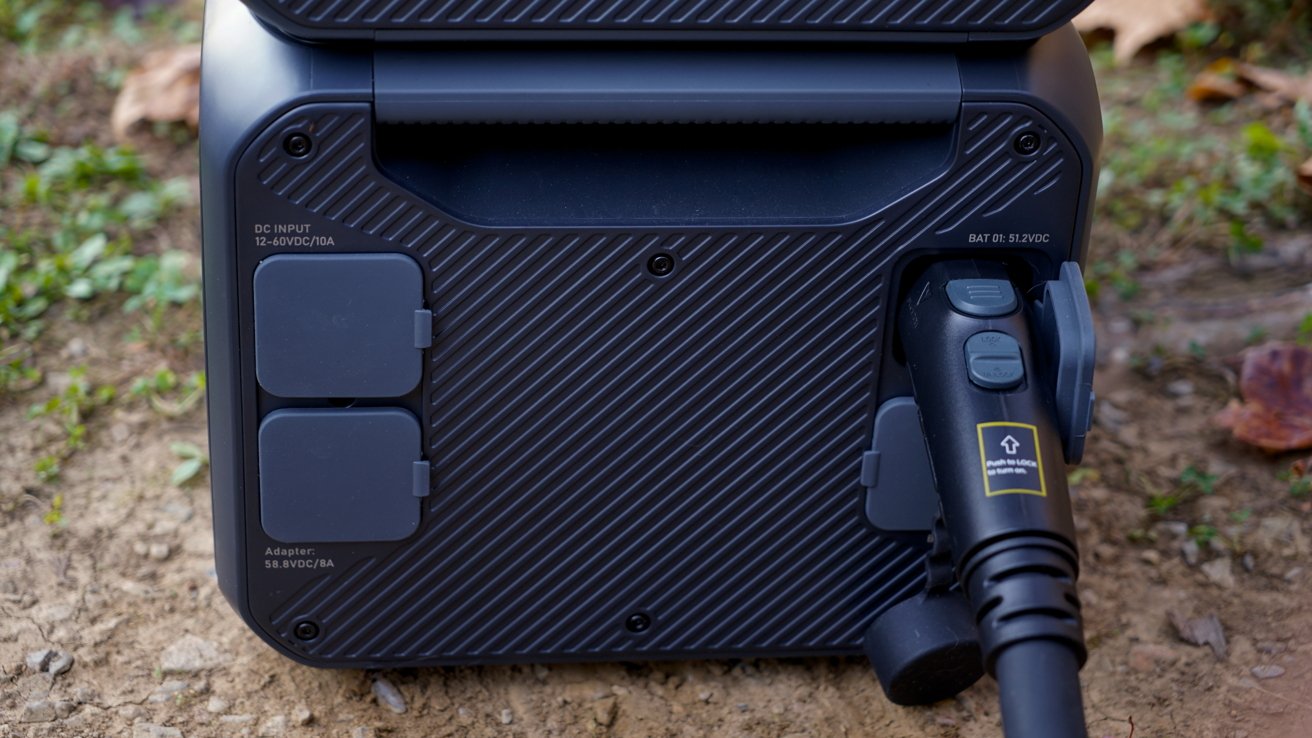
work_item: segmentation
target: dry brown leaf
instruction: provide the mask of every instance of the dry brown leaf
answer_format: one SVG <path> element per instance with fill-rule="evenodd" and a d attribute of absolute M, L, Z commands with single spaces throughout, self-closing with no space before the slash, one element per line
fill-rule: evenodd
<path fill-rule="evenodd" d="M 1224 58 L 1211 63 L 1196 77 L 1187 90 L 1188 98 L 1198 102 L 1223 102 L 1233 100 L 1245 95 L 1249 89 L 1244 83 L 1237 79 L 1233 60 Z"/>
<path fill-rule="evenodd" d="M 1312 159 L 1309 159 L 1296 169 L 1296 178 L 1299 186 L 1307 195 L 1312 195 Z"/>
<path fill-rule="evenodd" d="M 1235 63 L 1234 67 L 1237 76 L 1254 87 L 1277 96 L 1286 102 L 1312 101 L 1312 75 L 1300 76 L 1277 70 L 1244 63 Z"/>
<path fill-rule="evenodd" d="M 1312 75 L 1299 76 L 1278 70 L 1245 63 L 1229 58 L 1221 58 L 1208 65 L 1196 78 L 1188 90 L 1189 96 L 1196 101 L 1222 102 L 1236 99 L 1256 90 L 1276 107 L 1301 101 L 1312 101 Z"/>
<path fill-rule="evenodd" d="M 199 45 L 189 45 L 150 53 L 126 77 L 111 114 L 111 130 L 118 140 L 126 139 L 135 127 L 144 122 L 183 122 L 195 130 L 199 121 L 199 92 L 201 51 Z"/>
<path fill-rule="evenodd" d="M 1097 0 L 1074 19 L 1075 27 L 1083 32 L 1107 29 L 1114 33 L 1114 55 L 1118 62 L 1128 61 L 1141 49 L 1156 40 L 1181 30 L 1207 17 L 1207 10 L 1204 0 Z"/>
<path fill-rule="evenodd" d="M 1285 343 L 1273 343 L 1247 350 L 1244 355 L 1240 379 L 1240 391 L 1244 399 L 1242 403 L 1234 401 L 1216 417 L 1216 422 L 1229 429 L 1238 440 L 1271 451 L 1279 452 L 1312 448 L 1312 349 Z"/>

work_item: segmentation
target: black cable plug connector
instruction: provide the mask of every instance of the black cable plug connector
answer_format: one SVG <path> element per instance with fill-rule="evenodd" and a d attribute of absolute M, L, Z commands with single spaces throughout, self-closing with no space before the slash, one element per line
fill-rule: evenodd
<path fill-rule="evenodd" d="M 1054 397 L 1040 373 L 1031 320 L 1006 268 L 990 262 L 965 260 L 936 263 L 923 274 L 901 308 L 899 329 L 941 504 L 942 518 L 959 583 L 973 616 L 984 669 L 999 682 L 1004 730 L 1008 738 L 1087 738 L 1077 672 L 1087 657 L 1075 584 L 1078 568 L 1074 527 Z"/>

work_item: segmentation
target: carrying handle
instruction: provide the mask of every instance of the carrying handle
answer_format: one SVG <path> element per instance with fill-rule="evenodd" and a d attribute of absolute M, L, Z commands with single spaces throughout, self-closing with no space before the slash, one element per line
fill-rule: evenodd
<path fill-rule="evenodd" d="M 963 94 L 955 56 L 948 53 L 884 53 L 855 50 L 781 50 L 763 51 L 568 49 L 463 49 L 416 52 L 399 49 L 375 51 L 375 113 L 380 123 L 948 123 L 956 119 Z"/>

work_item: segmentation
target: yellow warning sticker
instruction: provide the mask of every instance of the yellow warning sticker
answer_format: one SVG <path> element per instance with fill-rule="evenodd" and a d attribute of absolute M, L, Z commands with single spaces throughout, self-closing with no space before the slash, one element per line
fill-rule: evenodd
<path fill-rule="evenodd" d="M 981 462 L 986 494 L 990 497 L 1008 494 L 1027 494 L 1046 497 L 1046 485 L 1043 472 L 1037 427 L 1029 424 L 1010 422 L 991 422 L 977 424 Z"/>

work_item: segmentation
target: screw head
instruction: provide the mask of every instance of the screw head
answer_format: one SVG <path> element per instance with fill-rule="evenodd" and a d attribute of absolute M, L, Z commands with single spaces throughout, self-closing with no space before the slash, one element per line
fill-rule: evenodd
<path fill-rule="evenodd" d="M 657 253 L 650 258 L 647 265 L 649 272 L 655 276 L 660 277 L 667 276 L 673 272 L 675 265 L 675 259 L 671 254 L 665 253 Z"/>
<path fill-rule="evenodd" d="M 632 633 L 641 633 L 647 631 L 651 626 L 651 618 L 643 612 L 630 614 L 626 619 L 625 624 L 625 628 Z"/>
<path fill-rule="evenodd" d="M 1041 137 L 1036 132 L 1024 132 L 1017 136 L 1014 142 L 1014 147 L 1016 152 L 1024 156 L 1029 156 L 1038 152 L 1042 143 Z"/>
<path fill-rule="evenodd" d="M 284 150 L 290 155 L 297 158 L 302 158 L 309 155 L 312 149 L 312 141 L 308 136 L 302 133 L 292 133 L 285 138 L 284 145 Z"/>
<path fill-rule="evenodd" d="M 293 632 L 296 638 L 304 641 L 308 641 L 317 638 L 320 632 L 319 626 L 315 623 L 311 621 L 301 621 L 295 625 Z"/>

